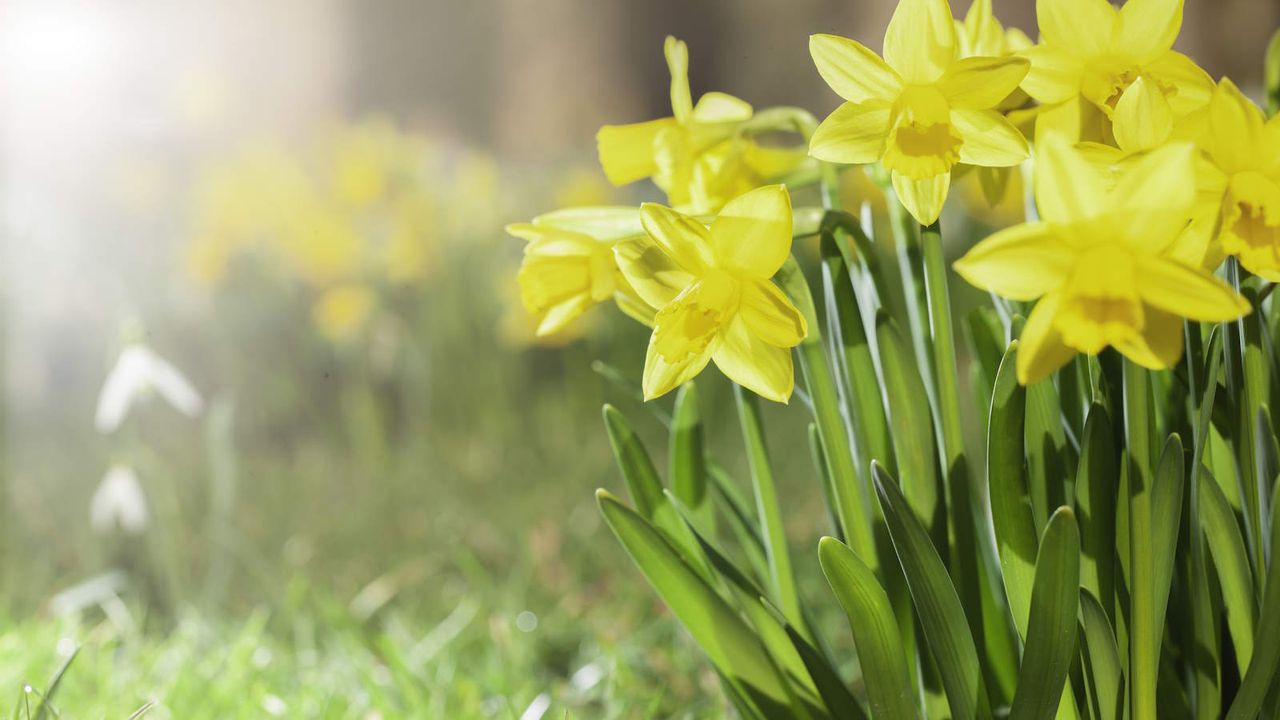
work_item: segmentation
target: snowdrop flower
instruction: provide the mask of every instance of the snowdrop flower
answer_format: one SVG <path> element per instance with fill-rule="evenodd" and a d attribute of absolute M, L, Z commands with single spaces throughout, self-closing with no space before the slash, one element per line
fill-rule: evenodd
<path fill-rule="evenodd" d="M 94 494 L 90 504 L 90 526 L 99 533 L 107 533 L 118 528 L 129 534 L 138 534 L 146 528 L 149 517 L 145 496 L 137 475 L 132 468 L 124 465 L 114 465 L 106 473 Z"/>
<path fill-rule="evenodd" d="M 189 380 L 171 364 L 143 344 L 131 344 L 123 350 L 103 386 L 99 398 L 95 421 L 96 428 L 103 433 L 110 433 L 120 426 L 132 406 L 153 391 L 165 399 L 173 408 L 190 417 L 198 415 L 203 410 L 203 400 Z"/>

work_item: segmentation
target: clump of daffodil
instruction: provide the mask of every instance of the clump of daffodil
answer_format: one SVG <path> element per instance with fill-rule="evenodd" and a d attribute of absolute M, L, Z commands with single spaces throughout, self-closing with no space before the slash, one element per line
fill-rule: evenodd
<path fill-rule="evenodd" d="M 1280 114 L 1265 122 L 1262 110 L 1241 93 L 1229 79 L 1223 79 L 1215 91 L 1207 110 L 1200 143 L 1206 160 L 1202 173 L 1211 194 L 1215 219 L 1219 221 L 1218 241 L 1223 252 L 1238 257 L 1242 266 L 1254 274 L 1274 282 L 1280 280 Z"/>
<path fill-rule="evenodd" d="M 985 239 L 954 265 L 957 273 L 976 286 L 1017 301 L 1038 301 L 1023 328 L 1017 363 L 1018 379 L 1025 384 L 1041 380 L 1079 353 L 1096 354 L 1110 345 L 1143 368 L 1169 368 L 1179 360 L 1183 347 L 1183 318 L 1212 322 L 1236 319 L 1250 310 L 1249 304 L 1219 279 L 1199 267 L 1182 262 L 1167 253 L 1193 216 L 1195 201 L 1194 146 L 1178 143 L 1153 150 L 1121 170 L 1113 185 L 1080 152 L 1058 137 L 1049 137 L 1039 147 L 1034 190 L 1042 221 L 1014 226 Z"/>
<path fill-rule="evenodd" d="M 542 215 L 530 222 L 507 225 L 506 232 L 527 242 L 523 262 L 517 276 L 522 304 L 529 313 L 538 319 L 536 334 L 540 337 L 550 336 L 560 332 L 595 304 L 614 300 L 623 311 L 644 322 L 651 322 L 653 313 L 638 296 L 619 269 L 613 250 L 618 241 L 643 235 L 638 209 L 631 207 L 588 207 L 562 210 Z"/>
<path fill-rule="evenodd" d="M 599 158 L 609 181 L 618 186 L 649 178 L 666 193 L 670 204 L 679 211 L 697 215 L 713 214 L 729 200 L 766 182 L 788 174 L 806 161 L 803 152 L 763 146 L 741 132 L 744 124 L 753 118 L 753 107 L 743 100 L 721 92 L 706 92 L 694 105 L 688 81 L 688 53 L 686 44 L 668 35 L 663 46 L 671 76 L 670 94 L 673 116 L 634 124 L 602 127 L 597 136 Z"/>
<path fill-rule="evenodd" d="M 810 155 L 824 161 L 855 164 L 880 162 L 891 175 L 893 186 L 904 206 L 922 225 L 936 222 L 948 193 L 953 169 L 960 163 L 985 167 L 1010 167 L 1029 157 L 1025 137 L 997 110 L 1018 86 L 1030 66 L 1022 57 L 959 57 L 956 25 L 946 0 L 901 0 L 890 22 L 884 40 L 884 59 L 856 41 L 832 35 L 814 35 L 809 48 L 820 75 L 846 102 L 825 119 L 811 138 Z"/>
<path fill-rule="evenodd" d="M 767 399 L 786 403 L 794 387 L 791 350 L 807 336 L 806 319 L 771 280 L 789 256 L 792 238 L 792 213 L 789 194 L 784 186 L 774 185 L 753 190 L 728 202 L 709 226 L 665 206 L 649 203 L 640 208 L 646 237 L 620 242 L 614 249 L 620 267 L 641 298 L 657 310 L 642 379 L 645 399 L 654 399 L 691 380 L 712 360 L 729 379 Z"/>
<path fill-rule="evenodd" d="M 1171 49 L 1183 23 L 1183 0 L 1129 0 L 1119 10 L 1106 0 L 1036 0 L 1041 43 L 1022 52 L 1033 65 L 1021 87 L 1045 107 L 1038 117 L 1036 133 L 1053 132 L 1065 134 L 1069 140 L 1110 140 L 1111 123 L 1117 104 L 1128 87 L 1140 77 L 1153 84 L 1166 98 L 1176 118 L 1195 112 L 1207 102 L 1212 91 L 1212 79 L 1188 57 Z"/>

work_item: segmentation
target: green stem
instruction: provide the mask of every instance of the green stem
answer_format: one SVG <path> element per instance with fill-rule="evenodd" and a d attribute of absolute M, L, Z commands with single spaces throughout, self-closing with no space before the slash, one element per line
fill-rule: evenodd
<path fill-rule="evenodd" d="M 1130 657 L 1131 711 L 1133 720 L 1156 720 L 1158 659 L 1153 651 L 1157 646 L 1155 620 L 1155 573 L 1152 542 L 1151 495 L 1153 458 L 1150 407 L 1150 384 L 1146 371 L 1126 358 L 1124 362 L 1124 399 L 1126 438 L 1129 462 L 1130 612 Z"/>
<path fill-rule="evenodd" d="M 939 222 L 922 229 L 926 299 L 932 342 L 932 354 L 936 375 L 939 420 L 944 458 L 944 471 L 948 473 L 963 452 L 964 447 L 957 365 L 957 354 L 954 336 L 946 264 Z"/>
<path fill-rule="evenodd" d="M 1274 116 L 1280 113 L 1280 30 L 1276 31 L 1270 42 L 1266 56 L 1265 67 L 1265 84 L 1268 114 Z"/>
<path fill-rule="evenodd" d="M 923 251 L 917 223 L 890 188 L 886 188 L 886 198 L 895 239 L 895 247 L 913 345 L 921 376 L 924 380 L 930 406 L 936 411 L 936 399 L 934 395 L 934 373 L 932 359 L 928 345 L 929 325 L 927 292 L 919 269 L 923 263 Z"/>
<path fill-rule="evenodd" d="M 753 393 L 735 384 L 735 394 L 744 441 L 748 452 L 748 459 L 774 595 L 783 614 L 792 625 L 798 628 L 804 628 L 803 618 L 790 559 L 788 554 L 786 537 L 757 398 Z"/>

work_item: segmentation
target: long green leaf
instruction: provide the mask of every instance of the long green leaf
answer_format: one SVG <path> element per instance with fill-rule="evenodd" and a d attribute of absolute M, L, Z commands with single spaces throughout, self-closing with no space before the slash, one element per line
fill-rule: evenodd
<path fill-rule="evenodd" d="M 691 381 L 682 386 L 677 393 L 670 432 L 671 487 L 674 496 L 696 513 L 704 525 L 710 528 L 715 516 L 712 510 L 708 490 L 708 476 L 705 453 L 704 428 L 696 385 Z"/>
<path fill-rule="evenodd" d="M 910 356 L 907 344 L 893 321 L 883 314 L 877 318 L 877 338 L 884 378 L 883 394 L 888 407 L 898 474 L 911 507 L 936 539 L 942 517 L 938 491 L 936 449 L 930 412 L 921 378 Z"/>
<path fill-rule="evenodd" d="M 1048 522 L 1037 558 L 1026 644 L 1010 715 L 1010 720 L 1050 720 L 1057 712 L 1076 652 L 1079 593 L 1080 536 L 1073 510 L 1064 506 L 1055 511 Z"/>
<path fill-rule="evenodd" d="M 1254 646 L 1255 651 L 1248 670 L 1244 675 L 1239 691 L 1226 716 L 1226 720 L 1251 720 L 1258 718 L 1280 673 L 1280 502 L 1273 504 L 1271 511 L 1270 563 L 1267 573 L 1260 617 Z"/>
<path fill-rule="evenodd" d="M 1090 409 L 1085 423 L 1076 486 L 1076 501 L 1082 537 L 1081 582 L 1097 598 L 1102 598 L 1108 607 L 1113 607 L 1116 544 L 1115 503 L 1118 490 L 1119 461 L 1116 454 L 1112 423 L 1104 406 L 1095 402 Z"/>
<path fill-rule="evenodd" d="M 1084 645 L 1083 649 L 1085 682 L 1090 696 L 1090 716 L 1096 720 L 1121 720 L 1124 716 L 1124 668 L 1118 653 L 1115 636 L 1106 612 L 1096 598 L 1087 590 L 1082 588 L 1080 595 L 1081 624 L 1083 629 Z"/>
<path fill-rule="evenodd" d="M 1154 561 L 1155 655 L 1159 656 L 1175 562 L 1184 501 L 1184 459 L 1183 446 L 1179 435 L 1173 433 L 1166 441 L 1156 473 L 1151 505 L 1154 548 L 1158 548 Z"/>
<path fill-rule="evenodd" d="M 1227 626 L 1235 651 L 1237 665 L 1242 673 L 1248 670 L 1252 658 L 1256 616 L 1256 599 L 1247 550 L 1235 515 L 1218 483 L 1207 471 L 1202 469 L 1202 477 L 1199 483 L 1200 513 L 1204 535 L 1216 570 L 1227 617 Z"/>
<path fill-rule="evenodd" d="M 887 528 L 907 582 L 925 639 L 940 677 L 954 718 L 962 720 L 989 716 L 990 710 L 978 662 L 977 650 L 959 598 L 942 561 L 926 530 L 908 504 L 896 482 L 877 465 L 873 465 L 873 479 L 884 512 Z"/>
<path fill-rule="evenodd" d="M 847 616 L 852 630 L 872 717 L 878 720 L 911 720 L 919 717 L 919 710 L 890 600 L 872 571 L 844 544 L 833 538 L 825 537 L 819 542 L 819 557 L 824 574 Z"/>
<path fill-rule="evenodd" d="M 1156 623 L 1156 566 L 1152 519 L 1152 492 L 1153 478 L 1151 445 L 1154 430 L 1151 415 L 1151 389 L 1147 371 L 1125 358 L 1124 365 L 1124 399 L 1127 449 L 1129 459 L 1126 538 L 1129 546 L 1129 572 L 1130 606 L 1128 618 L 1131 714 L 1132 720 L 1157 720 L 1158 640 L 1162 630 Z M 1161 548 L 1161 552 L 1168 552 L 1170 548 Z"/>

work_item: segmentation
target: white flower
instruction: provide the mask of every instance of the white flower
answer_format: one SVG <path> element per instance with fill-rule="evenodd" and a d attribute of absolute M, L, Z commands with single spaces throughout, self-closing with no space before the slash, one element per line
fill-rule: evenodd
<path fill-rule="evenodd" d="M 138 534 L 146 528 L 149 518 L 149 514 L 145 496 L 138 478 L 132 468 L 124 465 L 114 465 L 106 473 L 94 494 L 90 504 L 90 520 L 92 528 L 97 532 L 106 533 L 118 528 L 129 534 Z"/>
<path fill-rule="evenodd" d="M 103 386 L 98 401 L 95 424 L 99 432 L 110 433 L 120 426 L 132 406 L 153 391 L 160 395 L 175 409 L 192 418 L 203 410 L 203 400 L 189 380 L 171 364 L 144 345 L 134 343 L 123 350 Z"/>

